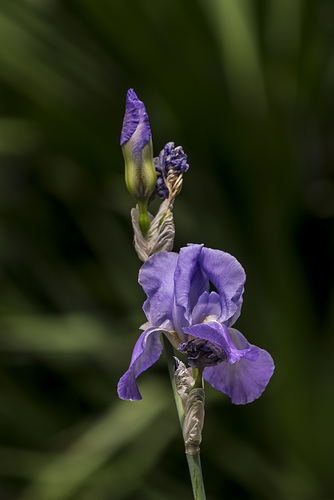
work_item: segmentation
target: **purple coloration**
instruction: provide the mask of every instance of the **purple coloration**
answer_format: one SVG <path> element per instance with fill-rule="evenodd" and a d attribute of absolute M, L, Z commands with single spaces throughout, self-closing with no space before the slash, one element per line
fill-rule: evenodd
<path fill-rule="evenodd" d="M 132 138 L 133 140 L 133 144 L 132 148 L 134 152 L 134 157 L 140 157 L 142 149 L 151 139 L 151 133 L 148 116 L 143 102 L 139 100 L 133 89 L 127 91 L 126 102 L 126 107 L 121 136 L 120 146 L 122 146 Z"/>
<path fill-rule="evenodd" d="M 160 341 L 160 337 L 161 331 L 154 328 L 150 328 L 141 334 L 135 345 L 132 355 L 131 362 L 128 370 L 119 381 L 118 390 L 119 395 L 122 399 L 133 400 L 140 400 L 141 397 L 136 380 L 137 376 L 156 362 L 160 357 L 162 350 L 162 345 Z"/>
<path fill-rule="evenodd" d="M 157 182 L 156 191 L 159 197 L 163 199 L 167 198 L 169 193 L 166 183 L 168 174 L 172 173 L 179 175 L 185 173 L 189 168 L 187 161 L 187 156 L 184 152 L 182 146 L 175 147 L 174 142 L 170 142 L 165 145 L 164 149 L 160 152 L 159 157 L 155 159 L 155 166 L 157 174 Z"/>
<path fill-rule="evenodd" d="M 156 192 L 161 199 L 167 199 L 169 195 L 169 191 L 165 183 L 165 179 L 163 175 L 161 167 L 160 168 L 159 158 L 154 158 L 154 163 L 157 176 L 156 187 Z"/>
<path fill-rule="evenodd" d="M 167 173 L 171 170 L 176 173 L 185 173 L 189 169 L 189 165 L 187 163 L 187 156 L 184 152 L 182 146 L 175 147 L 174 142 L 170 142 L 165 145 L 164 149 L 160 152 L 159 157 L 159 162 L 163 170 Z"/>
<path fill-rule="evenodd" d="M 160 355 L 161 349 L 158 332 L 168 332 L 169 338 L 174 338 L 174 342 L 188 357 L 189 365 L 195 368 L 204 368 L 203 376 L 212 386 L 228 395 L 234 404 L 244 404 L 252 401 L 261 395 L 274 371 L 274 363 L 269 353 L 249 343 L 241 333 L 231 327 L 240 315 L 245 278 L 245 272 L 237 260 L 228 253 L 207 248 L 202 245 L 189 245 L 180 250 L 180 254 L 163 252 L 154 255 L 145 262 L 139 273 L 139 281 L 147 296 L 143 308 L 149 323 L 149 328 L 140 337 L 135 347 L 129 369 L 121 378 L 118 389 L 120 397 L 124 399 L 141 399 L 136 380 L 137 376 L 156 361 Z M 210 291 L 210 283 L 214 286 L 218 293 Z"/>
<path fill-rule="evenodd" d="M 215 366 L 221 362 L 226 360 L 227 358 L 225 351 L 222 347 L 215 343 L 210 341 L 199 338 L 195 338 L 187 342 L 180 344 L 178 350 L 185 353 L 188 358 L 189 366 L 196 368 L 202 368 L 210 366 Z"/>

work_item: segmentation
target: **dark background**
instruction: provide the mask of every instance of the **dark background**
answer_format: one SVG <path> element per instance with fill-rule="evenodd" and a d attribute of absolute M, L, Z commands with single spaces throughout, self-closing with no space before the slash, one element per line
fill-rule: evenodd
<path fill-rule="evenodd" d="M 251 342 L 268 350 L 275 360 L 276 371 L 262 398 L 247 406 L 233 406 L 226 396 L 208 387 L 202 458 L 208 499 L 328 500 L 334 498 L 333 463 L 334 238 L 333 229 L 334 201 L 334 2 L 327 0 L 47 0 L 0 0 L 0 348 L 0 500 L 158 500 L 191 499 L 191 492 L 181 436 L 164 359 L 138 379 L 144 400 L 137 403 L 118 401 L 115 384 L 128 366 L 134 342 L 145 319 L 141 308 L 145 295 L 136 281 L 140 265 L 133 247 L 129 212 L 134 203 L 125 188 L 123 159 L 119 143 L 127 89 L 133 87 L 149 112 L 156 156 L 168 140 L 183 146 L 191 166 L 175 204 L 176 250 L 190 242 L 228 251 L 237 257 L 247 271 L 243 312 L 236 325 Z"/>

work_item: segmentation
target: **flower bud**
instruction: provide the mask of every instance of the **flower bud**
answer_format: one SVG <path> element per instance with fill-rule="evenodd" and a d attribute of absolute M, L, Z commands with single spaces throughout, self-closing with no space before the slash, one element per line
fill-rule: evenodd
<path fill-rule="evenodd" d="M 147 205 L 148 201 L 155 189 L 156 183 L 156 174 L 153 159 L 153 152 L 151 132 L 147 113 L 144 104 L 138 98 L 133 89 L 130 89 L 127 94 L 126 101 L 126 108 L 120 142 L 125 162 L 125 180 L 128 189 L 137 202 L 140 210 L 140 217 L 139 221 L 141 229 L 144 235 L 147 233 L 150 223 L 147 213 Z"/>
<path fill-rule="evenodd" d="M 165 146 L 157 158 L 154 159 L 154 162 L 157 175 L 157 179 L 156 192 L 160 198 L 164 199 L 169 198 L 170 202 L 171 206 L 175 197 L 181 192 L 183 175 L 189 168 L 187 161 L 187 156 L 184 152 L 182 146 L 175 147 L 174 142 L 168 142 Z"/>

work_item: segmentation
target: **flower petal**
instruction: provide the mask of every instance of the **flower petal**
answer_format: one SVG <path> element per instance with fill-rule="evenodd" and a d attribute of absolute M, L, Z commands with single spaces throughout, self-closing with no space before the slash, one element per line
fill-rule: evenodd
<path fill-rule="evenodd" d="M 200 296 L 205 291 L 209 291 L 209 282 L 207 277 L 202 271 L 198 262 L 199 257 L 204 245 L 188 245 L 187 247 L 181 248 L 175 272 L 174 279 L 175 308 L 174 309 L 174 323 L 179 334 L 184 326 L 189 325 L 191 321 L 191 310 L 196 304 Z"/>
<path fill-rule="evenodd" d="M 246 350 L 251 347 L 255 348 L 258 354 L 257 358 L 253 360 L 244 357 L 233 364 L 224 362 L 214 367 L 205 368 L 203 373 L 204 379 L 208 381 L 214 388 L 228 395 L 234 404 L 245 404 L 251 402 L 260 397 L 267 385 L 274 371 L 274 364 L 272 358 L 268 352 L 255 346 L 250 345 L 245 337 L 236 329 L 230 328 L 229 331 L 232 341 L 238 349 Z"/>
<path fill-rule="evenodd" d="M 151 133 L 148 116 L 143 102 L 139 100 L 133 89 L 129 89 L 126 98 L 126 107 L 121 136 L 120 143 L 122 147 L 136 132 L 136 135 L 133 146 L 136 151 L 136 155 L 140 157 L 142 148 L 150 141 Z"/>
<path fill-rule="evenodd" d="M 131 362 L 129 368 L 119 381 L 118 386 L 118 394 L 121 399 L 132 400 L 140 400 L 142 397 L 139 391 L 136 379 L 140 374 L 154 364 L 160 357 L 162 350 L 162 345 L 160 341 L 161 330 L 157 330 L 156 328 L 150 328 L 142 333 L 135 345 L 132 355 Z"/>
<path fill-rule="evenodd" d="M 199 298 L 195 306 L 192 311 L 192 324 L 203 323 L 204 320 L 212 315 L 212 319 L 217 319 L 221 314 L 221 305 L 220 296 L 215 292 L 207 293 L 209 292 L 204 292 Z"/>
<path fill-rule="evenodd" d="M 247 343 L 247 347 L 239 349 L 233 343 L 230 336 L 229 329 L 224 325 L 216 321 L 209 321 L 209 322 L 197 324 L 191 327 L 186 327 L 182 329 L 186 334 L 213 342 L 217 344 L 223 348 L 227 357 L 228 363 L 233 364 L 235 363 L 244 357 L 254 361 L 258 356 L 258 348 Z"/>
<path fill-rule="evenodd" d="M 188 342 L 178 344 L 178 350 L 187 354 L 188 359 L 188 363 L 190 367 L 195 368 L 203 368 L 216 365 L 222 362 L 222 361 L 226 361 L 227 357 L 225 350 L 221 346 L 214 342 L 210 342 L 210 341 L 199 338 L 189 340 Z"/>
<path fill-rule="evenodd" d="M 139 277 L 138 281 L 147 295 L 147 299 L 144 303 L 143 308 L 147 318 L 151 325 L 157 328 L 166 320 L 170 321 L 169 325 L 164 323 L 164 328 L 168 330 L 173 330 L 172 315 L 174 300 L 174 272 L 177 264 L 178 254 L 171 252 L 162 251 L 150 257 L 142 266 L 139 272 Z"/>
<path fill-rule="evenodd" d="M 217 289 L 221 299 L 222 312 L 218 320 L 225 323 L 228 326 L 232 325 L 240 315 L 244 285 L 246 277 L 244 270 L 239 262 L 231 255 L 223 251 L 207 248 L 203 248 L 199 258 L 199 262 L 202 269 L 212 283 Z"/>

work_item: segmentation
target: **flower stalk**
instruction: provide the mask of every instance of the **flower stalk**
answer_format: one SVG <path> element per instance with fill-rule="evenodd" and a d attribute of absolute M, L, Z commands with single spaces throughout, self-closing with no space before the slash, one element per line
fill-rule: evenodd
<path fill-rule="evenodd" d="M 249 343 L 242 333 L 232 327 L 240 315 L 246 274 L 240 263 L 231 255 L 220 250 L 205 248 L 203 244 L 189 244 L 178 253 L 172 252 L 175 233 L 173 217 L 173 204 L 182 187 L 183 175 L 188 169 L 187 156 L 181 147 L 169 141 L 157 157 L 153 158 L 152 135 L 145 107 L 131 88 L 127 93 L 126 108 L 120 142 L 125 160 L 125 177 L 127 188 L 138 203 L 131 211 L 135 248 L 139 258 L 144 263 L 140 270 L 138 280 L 147 296 L 143 308 L 148 322 L 141 327 L 143 331 L 135 344 L 129 368 L 119 380 L 118 393 L 121 399 L 134 401 L 142 399 L 136 378 L 158 360 L 164 347 L 174 397 L 185 444 L 185 449 L 192 485 L 194 500 L 206 500 L 200 458 L 200 448 L 204 418 L 204 397 L 203 378 L 216 389 L 229 396 L 233 404 L 242 405 L 250 403 L 262 395 L 274 371 L 274 362 L 267 351 Z M 148 206 L 157 194 L 163 201 L 155 217 L 148 210 Z M 174 347 L 187 357 L 188 367 L 174 356 Z"/>
<path fill-rule="evenodd" d="M 147 203 L 146 201 L 142 202 L 138 201 L 139 213 L 139 225 L 142 233 L 144 237 L 146 236 L 150 227 L 150 221 L 148 216 L 147 207 Z"/>
<path fill-rule="evenodd" d="M 168 368 L 171 384 L 176 406 L 177 411 L 180 423 L 181 429 L 183 429 L 184 419 L 185 421 L 185 416 L 181 398 L 178 393 L 176 386 L 175 375 L 174 376 L 175 370 L 175 366 L 174 349 L 173 347 L 164 334 L 162 334 L 162 339 L 165 353 L 167 361 Z"/>
<path fill-rule="evenodd" d="M 196 454 L 186 454 L 189 469 L 191 480 L 193 492 L 194 500 L 206 500 L 202 471 L 200 457 L 200 453 Z"/>
<path fill-rule="evenodd" d="M 186 417 L 182 400 L 178 392 L 175 379 L 175 365 L 174 348 L 168 340 L 165 335 L 162 335 L 162 339 L 167 361 L 168 369 L 170 377 L 172 389 L 180 423 L 184 435 L 184 429 L 186 422 Z M 191 481 L 194 499 L 195 500 L 205 500 L 206 498 L 205 494 L 204 483 L 201 465 L 199 448 L 194 452 L 187 452 L 187 445 L 186 447 L 186 455 Z M 198 368 L 194 386 L 190 392 L 195 392 L 198 388 L 204 392 L 202 388 L 202 370 Z M 200 382 L 200 389 L 198 386 Z"/>

